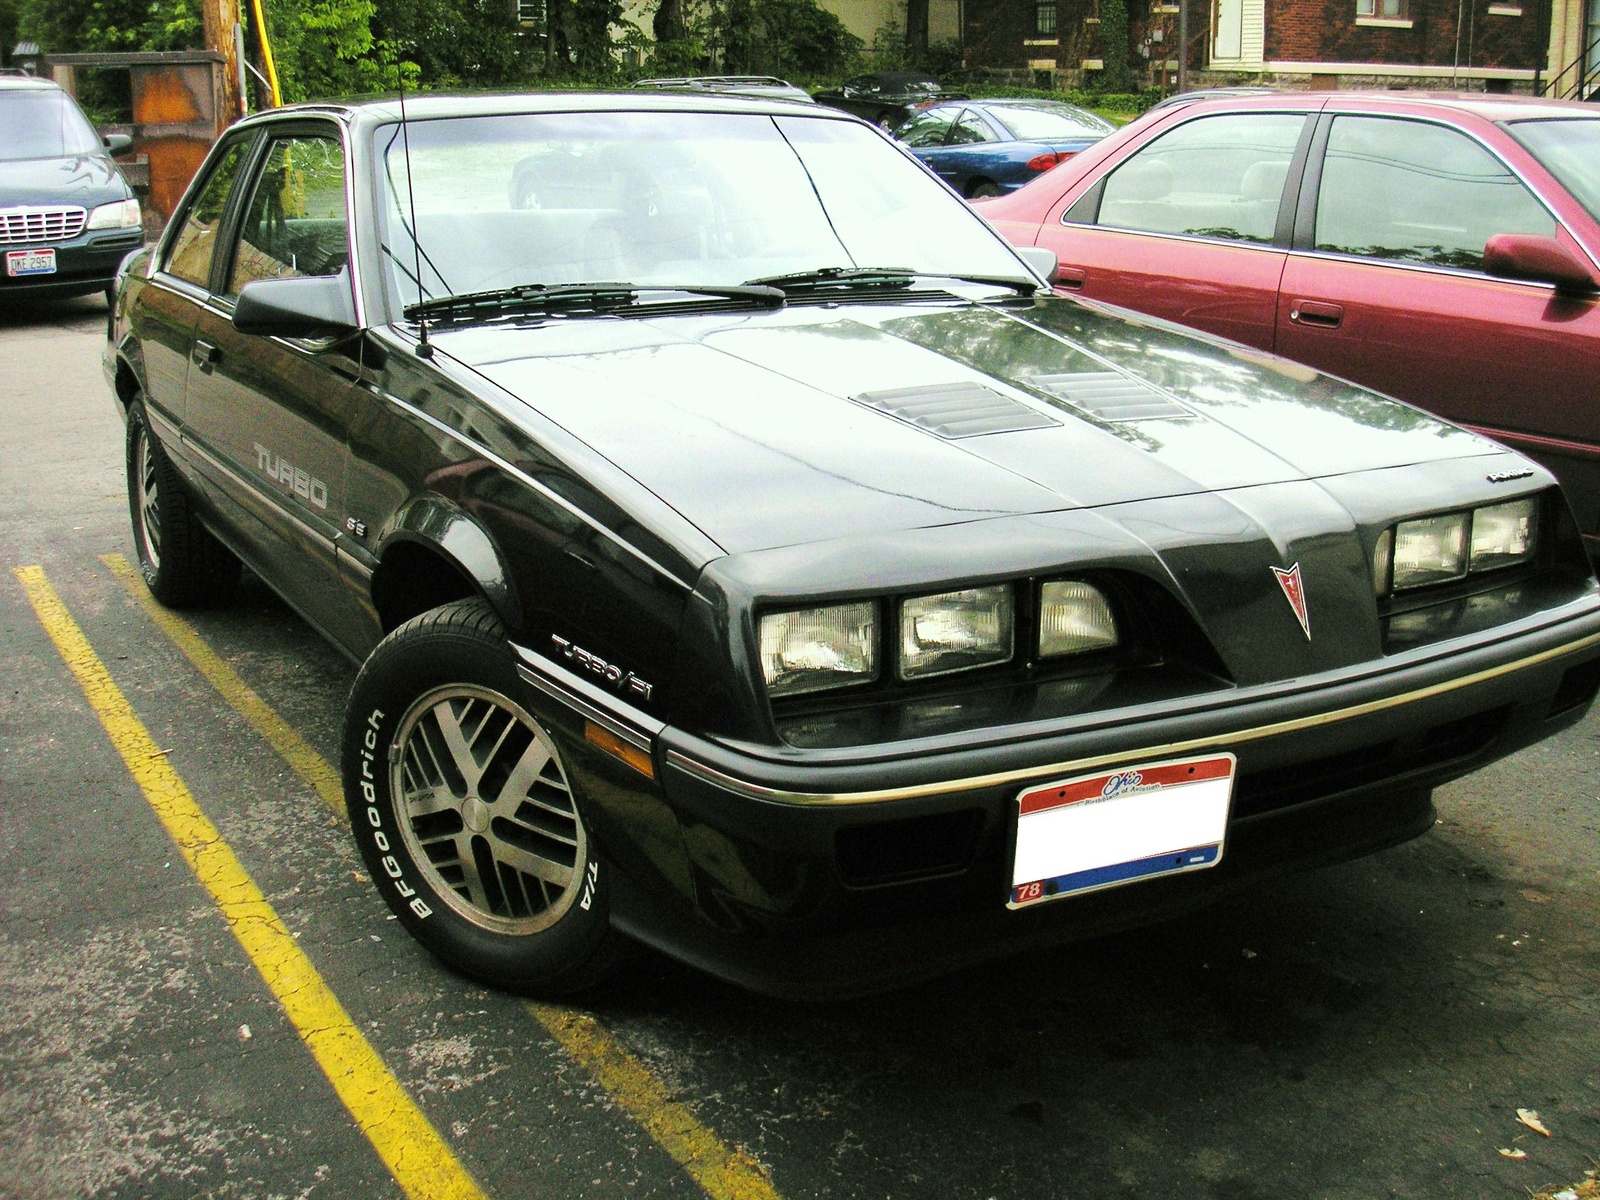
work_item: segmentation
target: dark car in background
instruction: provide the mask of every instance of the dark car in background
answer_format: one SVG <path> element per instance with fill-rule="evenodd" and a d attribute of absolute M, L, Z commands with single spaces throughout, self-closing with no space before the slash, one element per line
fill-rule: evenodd
<path fill-rule="evenodd" d="M 894 129 L 922 108 L 949 99 L 966 99 L 965 93 L 947 91 L 937 78 L 923 73 L 904 71 L 881 71 L 863 74 L 844 81 L 839 87 L 816 92 L 812 96 L 818 103 L 856 115 L 886 130 Z"/>
<path fill-rule="evenodd" d="M 1600 219 L 1600 115 L 1591 104 L 1486 96 L 1325 92 L 1202 99 L 1158 111 L 983 211 L 1011 241 L 1051 249 L 1060 260 L 1059 285 L 1075 294 L 1167 318 L 1356 381 L 1487 433 L 1546 464 L 1562 481 L 1592 553 L 1600 553 Z"/>
<path fill-rule="evenodd" d="M 1554 479 L 1519 454 L 1408 406 L 1240 346 L 1050 294 L 1048 253 L 1015 250 L 895 142 L 829 108 L 738 97 L 634 92 L 447 97 L 378 102 L 279 109 L 239 120 L 222 135 L 158 244 L 126 263 L 104 360 L 125 433 L 133 543 L 146 584 L 166 604 L 219 600 L 247 565 L 361 666 L 345 712 L 343 774 L 352 829 L 375 885 L 405 928 L 447 964 L 494 985 L 557 993 L 597 980 L 637 941 L 759 990 L 814 998 L 890 987 L 1019 950 L 1149 921 L 1278 871 L 1373 852 L 1433 826 L 1432 788 L 1579 720 L 1600 685 L 1600 591 Z M 539 203 L 512 203 L 518 167 Z"/>
<path fill-rule="evenodd" d="M 974 200 L 1013 191 L 1115 131 L 1115 126 L 1093 113 L 1066 102 L 1028 99 L 993 99 L 944 103 L 922 110 L 894 131 L 894 136 L 961 194 Z"/>
<path fill-rule="evenodd" d="M 43 295 L 67 297 L 107 290 L 123 257 L 143 243 L 140 205 L 109 155 L 131 148 L 131 139 L 118 133 L 101 139 L 68 93 L 52 82 L 25 76 L 0 75 L 0 255 L 0 301 Z"/>

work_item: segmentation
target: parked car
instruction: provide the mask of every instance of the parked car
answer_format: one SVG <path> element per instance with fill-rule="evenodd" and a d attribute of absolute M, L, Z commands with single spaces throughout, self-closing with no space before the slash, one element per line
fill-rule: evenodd
<path fill-rule="evenodd" d="M 964 93 L 947 91 L 936 77 L 916 72 L 881 71 L 863 74 L 847 80 L 837 88 L 817 92 L 812 95 L 818 103 L 845 111 L 862 118 L 886 130 L 894 129 L 921 109 L 948 99 L 967 99 Z"/>
<path fill-rule="evenodd" d="M 988 204 L 983 213 L 1017 244 L 1050 248 L 1060 257 L 1060 286 L 1077 294 L 1140 310 L 1270 351 L 1409 401 L 1514 445 L 1560 476 L 1591 551 L 1600 554 L 1600 409 L 1591 400 L 1600 365 L 1600 117 L 1591 105 L 1499 97 L 1362 93 L 1282 95 L 1199 101 L 1154 114 L 1015 194 Z"/>
<path fill-rule="evenodd" d="M 104 361 L 126 437 L 133 544 L 151 592 L 170 605 L 221 598 L 245 563 L 361 665 L 344 722 L 343 773 L 353 832 L 378 889 L 406 929 L 447 964 L 495 985 L 555 993 L 596 980 L 637 940 L 751 988 L 803 997 L 887 988 L 1009 952 L 1146 921 L 1287 867 L 1357 856 L 1422 833 L 1435 822 L 1431 788 L 1577 721 L 1600 686 L 1600 592 L 1553 478 L 1524 457 L 1416 410 L 1270 357 L 1050 294 L 1048 253 L 1015 251 L 895 143 L 832 109 L 750 99 L 640 93 L 433 97 L 391 102 L 282 108 L 236 121 L 220 138 L 158 244 L 126 264 Z M 544 163 L 539 207 L 512 207 L 509 163 Z"/>
<path fill-rule="evenodd" d="M 45 295 L 64 297 L 108 291 L 121 258 L 142 244 L 142 218 L 138 200 L 109 156 L 131 149 L 132 139 L 122 133 L 100 138 L 70 95 L 53 82 L 21 75 L 0 75 L 0 248 L 4 254 L 4 271 L 0 273 L 0 301 Z"/>
<path fill-rule="evenodd" d="M 752 96 L 771 99 L 789 99 L 812 103 L 812 97 L 803 89 L 777 77 L 725 75 L 669 78 L 655 78 L 636 80 L 630 86 L 635 89 L 704 92 Z"/>
<path fill-rule="evenodd" d="M 1093 113 L 1065 102 L 1023 99 L 997 99 L 939 104 L 921 111 L 893 132 L 912 152 L 965 197 L 976 199 L 999 195 L 1019 187 L 1115 131 L 1115 126 Z"/>
<path fill-rule="evenodd" d="M 1246 96 L 1273 95 L 1277 89 L 1263 86 L 1233 86 L 1225 87 L 1205 88 L 1171 94 L 1154 103 L 1146 112 L 1152 112 L 1200 100 L 1219 99 L 1230 99 Z"/>

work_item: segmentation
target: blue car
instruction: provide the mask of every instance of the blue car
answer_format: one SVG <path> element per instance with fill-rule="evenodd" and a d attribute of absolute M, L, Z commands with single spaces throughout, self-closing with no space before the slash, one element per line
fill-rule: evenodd
<path fill-rule="evenodd" d="M 894 134 L 937 174 L 969 200 L 1011 192 L 1114 131 L 1113 125 L 1092 113 L 1065 102 L 1029 99 L 991 99 L 946 103 L 923 110 L 895 130 Z"/>

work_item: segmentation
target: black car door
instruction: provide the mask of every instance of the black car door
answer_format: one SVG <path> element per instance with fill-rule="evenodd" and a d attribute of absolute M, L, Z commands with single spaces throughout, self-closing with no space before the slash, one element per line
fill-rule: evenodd
<path fill-rule="evenodd" d="M 356 598 L 340 584 L 334 545 L 346 521 L 347 432 L 362 370 L 353 346 L 241 334 L 230 323 L 239 291 L 253 281 L 301 276 L 337 276 L 348 280 L 349 221 L 345 174 L 346 153 L 337 126 L 310 122 L 273 130 L 255 156 L 226 254 L 220 256 L 196 326 L 187 397 L 188 428 L 203 468 L 212 478 L 240 552 L 249 565 L 315 625 L 344 645 L 363 620 Z"/>
<path fill-rule="evenodd" d="M 187 468 L 180 435 L 184 418 L 187 371 L 197 314 L 207 295 L 218 241 L 233 187 L 254 138 L 249 133 L 232 137 L 217 149 L 200 184 L 190 192 L 186 207 L 175 216 L 176 228 L 151 279 L 142 288 L 137 305 L 130 310 L 134 337 L 140 347 L 145 405 L 163 445 L 181 468 Z"/>

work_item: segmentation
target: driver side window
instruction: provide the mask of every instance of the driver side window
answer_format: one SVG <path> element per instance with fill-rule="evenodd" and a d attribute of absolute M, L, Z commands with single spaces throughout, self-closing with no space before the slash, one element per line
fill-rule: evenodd
<path fill-rule="evenodd" d="M 270 147 L 244 215 L 227 291 L 236 296 L 245 284 L 259 280 L 337 274 L 347 264 L 349 243 L 345 200 L 343 147 L 335 137 L 303 135 L 276 139 Z"/>

